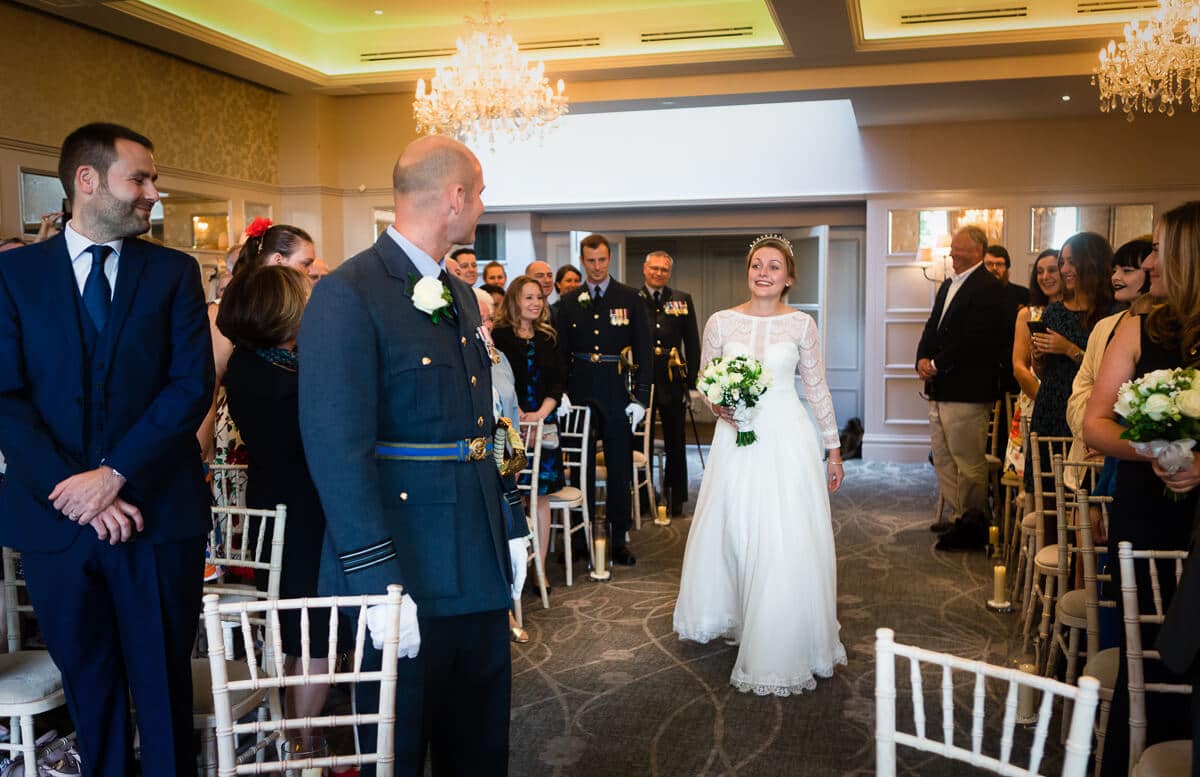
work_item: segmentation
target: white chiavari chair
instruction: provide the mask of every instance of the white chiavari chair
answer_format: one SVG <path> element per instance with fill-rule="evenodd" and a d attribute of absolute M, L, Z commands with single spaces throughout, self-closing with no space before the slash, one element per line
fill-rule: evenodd
<path fill-rule="evenodd" d="M 896 773 L 896 747 L 902 745 L 967 763 L 977 768 L 1003 775 L 1040 775 L 1055 698 L 1066 698 L 1075 702 L 1061 772 L 1062 777 L 1085 777 L 1097 699 L 1098 682 L 1093 678 L 1083 677 L 1077 687 L 1033 674 L 897 643 L 891 629 L 881 628 L 876 631 L 876 774 L 880 777 L 894 777 Z M 1037 723 L 1026 766 L 1013 764 L 1013 755 L 1019 696 L 1023 690 L 1042 693 Z M 1007 684 L 999 750 L 984 748 L 986 685 L 988 679 Z M 954 672 L 973 675 L 971 715 L 970 748 L 955 742 Z M 941 725 L 938 739 L 927 736 L 922 664 L 941 667 Z M 897 701 L 896 662 L 897 657 L 908 659 L 912 696 L 913 729 L 911 733 L 897 729 Z"/>
<path fill-rule="evenodd" d="M 1180 578 L 1187 551 L 1135 550 L 1129 542 L 1119 542 L 1118 550 L 1126 645 L 1129 703 L 1129 777 L 1187 777 L 1191 772 L 1192 743 L 1188 740 L 1171 740 L 1146 747 L 1147 727 L 1146 693 L 1191 694 L 1191 685 L 1182 683 L 1147 682 L 1145 668 L 1146 660 L 1161 662 L 1159 651 L 1143 644 L 1142 626 L 1147 624 L 1162 625 L 1166 611 L 1161 590 L 1160 576 L 1163 572 L 1159 562 L 1169 562 L 1176 583 Z M 1139 603 L 1137 570 L 1138 562 L 1145 562 L 1152 593 L 1152 612 L 1145 611 Z"/>
<path fill-rule="evenodd" d="M 655 387 L 651 384 L 650 393 L 650 403 L 647 407 L 645 416 L 634 432 L 635 447 L 633 454 L 631 485 L 635 528 L 641 530 L 642 517 L 640 492 L 643 487 L 648 493 L 651 521 L 655 517 L 657 506 L 652 471 L 653 437 L 653 426 L 652 422 L 655 392 Z"/>
<path fill-rule="evenodd" d="M 993 523 L 998 523 L 1002 516 L 1003 506 L 1003 501 L 1001 489 L 1001 477 L 1004 467 L 1004 455 L 1007 436 L 1002 429 L 1002 400 L 997 400 L 994 404 L 989 417 L 988 430 L 985 457 L 988 471 L 992 501 L 992 507 L 991 514 Z"/>
<path fill-rule="evenodd" d="M 1058 574 L 1058 550 L 1056 546 L 1046 544 L 1046 518 L 1058 518 L 1054 504 L 1047 506 L 1046 493 L 1054 494 L 1054 474 L 1051 466 L 1055 453 L 1065 460 L 1068 448 L 1073 438 L 1062 436 L 1042 436 L 1031 432 L 1026 467 L 1032 465 L 1032 478 L 1034 489 L 1034 511 L 1025 516 L 1022 522 L 1021 545 L 1016 584 L 1022 586 L 1019 599 L 1023 604 L 1022 650 L 1027 652 L 1033 635 L 1034 613 L 1042 602 L 1047 581 Z M 1038 663 L 1044 661 L 1045 655 L 1039 652 Z M 1024 572 L 1024 581 L 1020 580 L 1022 568 Z M 1039 650 L 1044 650 L 1044 645 L 1039 645 Z"/>
<path fill-rule="evenodd" d="M 219 506 L 245 506 L 245 493 L 248 480 L 247 471 L 247 466 L 243 464 L 213 464 L 209 466 L 214 503 Z"/>
<path fill-rule="evenodd" d="M 20 756 L 25 764 L 36 763 L 36 741 L 33 716 L 65 705 L 65 696 L 61 674 L 46 650 L 25 650 L 22 646 L 21 616 L 34 613 L 32 605 L 21 603 L 19 590 L 26 585 L 17 572 L 18 553 L 7 547 L 3 547 L 3 578 L 7 625 L 8 652 L 0 656 L 0 717 L 10 717 L 10 740 L 0 744 L 0 751 L 5 751 L 13 758 Z"/>
<path fill-rule="evenodd" d="M 539 494 L 537 486 L 541 463 L 544 422 L 539 420 L 535 423 L 527 422 L 520 422 L 520 433 L 526 452 L 526 465 L 518 476 L 518 489 L 528 498 L 526 518 L 529 526 L 531 543 L 527 563 L 533 562 L 543 607 L 548 608 L 549 602 L 544 565 L 540 552 L 540 528 L 538 524 L 538 514 L 541 500 L 548 499 L 549 495 L 543 496 Z M 514 608 L 518 624 L 523 626 L 520 597 L 515 597 Z"/>
<path fill-rule="evenodd" d="M 214 649 L 210 651 L 211 693 L 214 705 L 219 777 L 267 773 L 322 774 L 324 769 L 339 769 L 374 764 L 377 777 L 392 777 L 394 769 L 395 702 L 402 590 L 399 585 L 391 585 L 386 595 L 230 602 L 223 605 L 217 595 L 204 596 L 204 620 L 207 636 Z M 363 682 L 379 682 L 379 708 L 373 711 L 302 718 L 282 718 L 239 723 L 236 699 L 247 696 L 269 695 L 277 698 L 285 687 Z M 260 742 L 287 737 L 289 731 L 346 726 L 373 726 L 377 727 L 376 752 L 287 760 L 250 763 L 251 753 L 237 755 L 236 738 L 239 734 L 254 734 Z M 339 608 L 357 609 L 353 658 L 350 670 L 339 672 L 335 661 L 328 662 L 328 670 L 318 673 L 311 670 L 309 633 L 310 609 L 322 610 L 312 617 L 330 618 L 328 656 L 337 655 Z M 380 671 L 364 671 L 361 664 L 367 632 L 366 608 L 377 605 L 386 605 L 386 622 Z M 284 674 L 279 611 L 300 610 L 302 654 L 299 658 L 299 674 Z M 225 652 L 223 624 L 232 619 L 247 655 L 236 662 Z M 262 632 L 257 624 L 265 623 L 265 639 L 271 646 L 272 666 L 265 672 L 253 658 L 256 637 Z M 231 671 L 232 666 L 240 667 L 238 674 Z"/>
<path fill-rule="evenodd" d="M 591 409 L 587 406 L 573 406 L 565 413 L 559 415 L 559 437 L 564 469 L 571 473 L 578 473 L 578 487 L 568 485 L 549 495 L 551 510 L 550 537 L 549 548 L 553 550 L 555 531 L 561 531 L 566 565 L 566 586 L 573 586 L 573 564 L 572 535 L 580 531 L 584 532 L 589 558 L 594 564 L 592 540 L 591 521 L 586 495 L 588 491 L 588 478 L 587 467 L 589 442 L 591 434 Z M 571 512 L 578 509 L 582 515 L 580 524 L 572 525 Z"/>

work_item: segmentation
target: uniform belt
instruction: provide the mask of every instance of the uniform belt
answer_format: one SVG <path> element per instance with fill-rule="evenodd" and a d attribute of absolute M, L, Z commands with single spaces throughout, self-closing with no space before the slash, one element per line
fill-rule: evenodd
<path fill-rule="evenodd" d="M 588 361 L 595 363 L 618 363 L 622 358 L 618 355 L 614 355 L 595 353 L 586 353 L 578 352 L 573 354 L 577 360 Z"/>
<path fill-rule="evenodd" d="M 378 441 L 375 446 L 375 458 L 380 459 L 407 461 L 443 461 L 460 462 L 479 461 L 491 456 L 493 449 L 493 442 L 483 436 L 446 443 L 419 443 Z"/>

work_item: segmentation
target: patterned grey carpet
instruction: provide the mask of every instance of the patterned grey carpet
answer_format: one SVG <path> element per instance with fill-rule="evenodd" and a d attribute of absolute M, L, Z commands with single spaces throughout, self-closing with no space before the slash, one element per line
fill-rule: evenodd
<path fill-rule="evenodd" d="M 551 606 L 547 611 L 528 591 L 523 605 L 531 642 L 513 646 L 512 775 L 707 777 L 742 775 L 865 775 L 874 773 L 874 630 L 881 625 L 896 629 L 898 641 L 1001 664 L 1011 660 L 1009 638 L 1017 616 L 992 614 L 983 607 L 991 586 L 991 563 L 981 554 L 935 552 L 935 536 L 929 532 L 936 482 L 929 466 L 849 462 L 845 486 L 832 500 L 839 575 L 839 616 L 850 663 L 810 694 L 782 699 L 740 694 L 727 684 L 736 649 L 721 643 L 681 643 L 670 630 L 689 518 L 664 528 L 648 523 L 631 537 L 637 567 L 616 569 L 612 582 L 601 584 L 578 578 L 570 589 L 565 586 L 563 567 L 550 560 Z M 942 775 L 973 773 L 967 766 L 900 748 L 900 772 L 905 774 Z M 1004 688 L 990 689 L 989 730 L 998 726 L 997 698 Z M 1047 744 L 1047 760 L 1058 762 L 1057 735 Z M 955 694 L 959 706 L 969 704 L 969 683 Z M 969 710 L 959 709 L 957 727 L 969 728 Z M 940 711 L 929 705 L 930 727 L 940 725 Z M 693 450 L 694 495 L 700 469 Z M 1028 732 L 1018 733 L 1020 750 Z"/>

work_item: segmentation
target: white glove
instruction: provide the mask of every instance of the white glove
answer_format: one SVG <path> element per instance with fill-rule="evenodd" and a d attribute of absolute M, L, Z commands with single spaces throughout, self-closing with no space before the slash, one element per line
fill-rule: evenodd
<path fill-rule="evenodd" d="M 645 408 L 640 404 L 636 402 L 632 402 L 625 408 L 625 412 L 630 421 L 631 427 L 631 432 L 634 432 L 639 423 L 643 420 L 646 414 Z"/>
<path fill-rule="evenodd" d="M 528 567 L 528 550 L 529 538 L 527 536 L 509 540 L 510 560 L 512 572 L 512 598 L 516 599 L 520 597 L 526 580 Z"/>
<path fill-rule="evenodd" d="M 417 605 L 408 594 L 404 594 L 401 600 L 398 657 L 414 658 L 418 655 L 421 641 L 417 616 Z M 376 605 L 368 607 L 366 617 L 368 631 L 375 649 L 382 650 L 387 627 L 386 616 L 386 605 Z"/>

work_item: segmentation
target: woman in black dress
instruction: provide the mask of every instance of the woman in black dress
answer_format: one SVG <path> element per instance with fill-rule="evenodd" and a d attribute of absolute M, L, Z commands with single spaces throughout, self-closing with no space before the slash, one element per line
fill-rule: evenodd
<path fill-rule="evenodd" d="M 235 345 L 224 377 L 230 413 L 240 431 L 248 453 L 246 501 L 250 508 L 272 509 L 279 503 L 288 507 L 280 585 L 280 598 L 316 597 L 317 580 L 325 523 L 319 498 L 307 466 L 299 428 L 296 338 L 311 284 L 306 277 L 295 269 L 279 265 L 266 265 L 238 273 L 224 295 L 216 325 Z M 320 716 L 329 688 L 319 686 L 288 688 L 288 717 Z M 289 674 L 299 670 L 296 658 L 301 655 L 299 610 L 280 612 L 283 649 Z M 327 671 L 328 622 L 322 615 L 310 613 L 309 633 L 313 672 Z M 267 590 L 266 572 L 256 576 L 260 590 Z"/>
<path fill-rule="evenodd" d="M 1193 453 L 1192 466 L 1177 473 L 1167 473 L 1152 460 L 1138 454 L 1127 440 L 1120 439 L 1122 428 L 1113 409 L 1121 384 L 1155 370 L 1197 366 L 1200 361 L 1200 311 L 1195 300 L 1200 299 L 1200 202 L 1190 202 L 1163 215 L 1154 232 L 1154 250 L 1140 265 L 1150 279 L 1149 295 L 1166 297 L 1168 302 L 1145 316 L 1128 315 L 1118 326 L 1101 363 L 1085 413 L 1083 428 L 1084 441 L 1091 447 L 1119 460 L 1108 529 L 1108 557 L 1115 560 L 1119 541 L 1130 541 L 1135 549 L 1187 550 L 1200 480 L 1200 455 Z M 1105 774 L 1125 774 L 1127 764 L 1128 698 L 1123 629 L 1120 634 L 1122 653 L 1110 717 L 1103 764 Z M 1186 698 L 1151 693 L 1147 697 L 1147 744 L 1190 736 Z M 1148 567 L 1139 564 L 1138 594 L 1145 612 L 1152 600 Z M 1169 604 L 1175 588 L 1174 573 L 1164 565 L 1159 575 L 1164 606 Z M 1170 681 L 1156 662 L 1146 664 L 1146 682 Z M 1158 629 L 1143 626 L 1143 646 L 1153 648 Z M 1119 593 L 1119 568 L 1113 567 L 1113 589 L 1119 612 L 1123 609 Z M 1182 495 L 1181 499 L 1172 498 L 1168 492 Z"/>
<path fill-rule="evenodd" d="M 556 333 L 550 322 L 548 311 L 538 282 L 529 276 L 520 276 L 513 281 L 496 316 L 493 338 L 496 346 L 504 353 L 513 370 L 521 422 L 544 421 L 544 432 L 540 471 L 538 475 L 538 495 L 545 496 L 561 488 L 564 480 L 561 456 L 558 446 L 556 409 L 565 387 L 565 368 L 556 345 Z M 540 499 L 538 507 L 539 552 L 544 562 L 548 545 L 550 513 L 549 499 Z"/>

